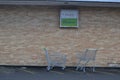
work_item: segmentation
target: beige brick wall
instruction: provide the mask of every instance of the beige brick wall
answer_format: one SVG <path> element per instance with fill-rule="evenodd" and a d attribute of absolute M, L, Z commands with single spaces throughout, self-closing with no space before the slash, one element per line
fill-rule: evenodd
<path fill-rule="evenodd" d="M 80 14 L 79 19 L 80 19 L 79 23 L 80 25 L 78 29 L 63 29 L 59 28 L 59 15 L 60 7 L 52 7 L 32 6 L 0 6 L 0 65 L 32 65 L 43 66 L 47 65 L 46 62 L 44 53 L 43 48 L 45 47 L 52 51 L 59 51 L 67 55 L 67 66 L 72 66 L 76 64 L 76 59 L 75 52 L 85 50 L 85 48 L 99 48 L 96 59 L 97 65 L 98 66 L 108 66 L 108 62 L 115 63 L 120 63 L 120 9 L 118 8 L 93 8 L 81 7 L 79 8 Z"/>

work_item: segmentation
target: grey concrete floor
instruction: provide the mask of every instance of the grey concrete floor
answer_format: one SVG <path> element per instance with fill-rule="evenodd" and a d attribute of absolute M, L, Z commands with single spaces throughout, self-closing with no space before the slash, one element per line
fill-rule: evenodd
<path fill-rule="evenodd" d="M 75 71 L 75 68 L 66 68 L 64 71 L 59 68 L 55 68 L 52 70 L 48 72 L 47 73 L 46 68 L 42 67 L 44 68 L 38 68 L 40 67 L 34 68 L 35 67 L 29 68 L 25 68 L 27 69 L 18 67 L 17 68 L 15 67 L 0 67 L 0 80 L 120 80 L 120 69 L 108 69 L 98 68 L 97 67 L 96 72 L 93 72 L 88 68 L 86 72 L 79 71 Z"/>

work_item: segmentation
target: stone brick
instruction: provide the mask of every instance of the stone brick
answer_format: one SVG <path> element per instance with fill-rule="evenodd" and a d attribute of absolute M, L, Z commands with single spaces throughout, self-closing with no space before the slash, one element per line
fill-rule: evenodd
<path fill-rule="evenodd" d="M 120 13 L 120 9 L 118 8 L 95 8 L 81 7 L 78 9 L 80 13 L 79 14 L 79 25 L 80 25 L 78 29 L 69 29 L 59 28 L 59 14 L 60 8 L 58 7 L 54 7 L 34 6 L 0 6 L 0 65 L 30 65 L 43 66 L 47 65 L 43 49 L 45 47 L 52 51 L 58 51 L 62 53 L 67 55 L 67 66 L 74 66 L 76 63 L 76 57 L 75 53 L 78 51 L 83 51 L 87 48 L 98 48 L 99 50 L 97 54 L 96 59 L 97 66 L 108 66 L 108 63 L 112 62 L 116 63 L 120 62 Z M 87 65 L 90 66 L 91 64 Z"/>

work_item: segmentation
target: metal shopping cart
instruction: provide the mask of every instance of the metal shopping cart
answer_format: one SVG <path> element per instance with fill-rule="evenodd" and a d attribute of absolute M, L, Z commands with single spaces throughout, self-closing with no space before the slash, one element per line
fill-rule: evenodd
<path fill-rule="evenodd" d="M 62 67 L 62 70 L 64 70 L 66 66 L 65 67 L 66 61 L 66 55 L 62 54 L 59 52 L 53 52 L 50 54 L 46 48 L 44 48 L 46 59 L 48 64 L 47 68 L 48 72 L 50 69 L 54 69 L 52 68 L 56 66 L 58 67 Z"/>
<path fill-rule="evenodd" d="M 80 54 L 81 53 L 77 53 L 77 60 L 78 58 L 76 70 L 79 70 L 79 67 L 82 71 L 83 69 L 83 72 L 86 72 L 86 68 L 85 70 L 87 64 L 91 61 L 92 61 L 94 65 L 93 64 L 92 70 L 94 73 L 95 69 L 95 60 L 97 49 L 89 48 L 87 49 L 83 52 Z"/>

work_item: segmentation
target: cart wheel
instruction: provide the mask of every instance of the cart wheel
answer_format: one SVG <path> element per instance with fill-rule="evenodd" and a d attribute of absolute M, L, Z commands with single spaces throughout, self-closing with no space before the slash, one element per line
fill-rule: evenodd
<path fill-rule="evenodd" d="M 50 67 L 48 65 L 47 69 L 48 73 L 50 71 Z"/>
<path fill-rule="evenodd" d="M 65 67 L 62 67 L 62 70 L 65 70 Z"/>

